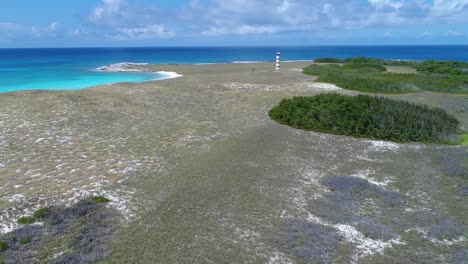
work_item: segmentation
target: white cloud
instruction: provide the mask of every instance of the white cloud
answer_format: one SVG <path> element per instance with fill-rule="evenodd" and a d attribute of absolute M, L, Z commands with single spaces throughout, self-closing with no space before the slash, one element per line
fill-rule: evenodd
<path fill-rule="evenodd" d="M 88 16 L 88 20 L 93 24 L 112 30 L 121 38 L 132 37 L 139 39 L 170 37 L 175 36 L 177 28 L 177 35 L 201 35 L 206 36 L 275 34 L 287 32 L 325 32 L 333 30 L 354 29 L 378 26 L 435 24 L 441 21 L 463 21 L 468 22 L 468 0 L 434 0 L 430 2 L 423 0 L 377 0 L 355 1 L 333 0 L 316 0 L 312 3 L 308 0 L 213 0 L 207 1 L 191 0 L 178 12 L 162 10 L 155 6 L 143 5 L 133 5 L 129 0 L 101 0 L 100 4 L 93 9 Z M 453 13 L 458 13 L 455 19 Z"/>
<path fill-rule="evenodd" d="M 123 0 L 102 0 L 102 3 L 94 9 L 88 17 L 89 21 L 95 24 L 113 26 L 118 25 L 127 18 L 127 14 L 125 10 L 126 8 L 126 2 Z"/>
<path fill-rule="evenodd" d="M 399 1 L 385 0 L 369 0 L 369 2 L 370 4 L 378 9 L 392 8 L 397 10 L 401 8 L 405 5 L 404 2 Z"/>
<path fill-rule="evenodd" d="M 322 13 L 327 16 L 332 26 L 339 26 L 341 23 L 340 17 L 336 15 L 336 9 L 334 5 L 327 3 L 328 4 L 324 4 L 322 8 Z"/>
<path fill-rule="evenodd" d="M 32 36 L 37 37 L 37 38 L 41 36 L 41 34 L 40 30 L 35 27 L 33 27 L 32 26 L 31 31 Z"/>
<path fill-rule="evenodd" d="M 462 37 L 466 36 L 466 33 L 452 30 L 449 30 L 446 35 L 450 37 Z"/>
<path fill-rule="evenodd" d="M 52 33 L 56 32 L 58 26 L 58 22 L 53 22 L 47 27 L 47 31 Z"/>
<path fill-rule="evenodd" d="M 232 34 L 271 34 L 284 32 L 311 31 L 325 31 L 344 28 L 357 28 L 374 25 L 402 24 L 407 20 L 400 14 L 406 6 L 413 7 L 400 1 L 384 0 L 369 0 L 369 2 L 357 2 L 334 0 L 317 0 L 312 4 L 307 0 L 233 0 L 229 1 L 214 0 L 208 6 L 191 10 L 195 12 L 204 12 L 191 18 L 201 20 L 200 24 L 205 24 L 206 28 L 202 30 L 203 34 L 209 36 Z"/>
<path fill-rule="evenodd" d="M 22 29 L 22 26 L 18 24 L 14 23 L 6 22 L 0 22 L 0 31 L 5 32 L 13 31 L 17 31 Z"/>
<path fill-rule="evenodd" d="M 116 30 L 120 33 L 117 35 L 117 39 L 124 40 L 148 40 L 160 38 L 172 38 L 177 34 L 163 25 L 154 24 L 156 25 L 150 25 L 142 27 L 126 28 L 119 28 Z"/>
<path fill-rule="evenodd" d="M 193 20 L 202 19 L 199 24 L 206 25 L 206 28 L 202 30 L 204 35 L 220 35 L 233 34 L 237 35 L 254 34 L 272 34 L 290 31 L 302 31 L 317 30 L 326 27 L 333 27 L 340 24 L 339 16 L 335 11 L 335 5 L 331 3 L 320 4 L 315 2 L 312 6 L 307 0 L 233 0 L 229 1 L 213 0 L 211 5 L 201 8 L 193 9 L 192 12 L 200 12 L 197 16 L 194 15 L 190 16 Z"/>
<path fill-rule="evenodd" d="M 313 32 L 315 36 L 326 36 L 331 35 L 340 37 L 345 31 L 369 28 L 385 28 L 379 36 L 390 37 L 386 32 L 393 32 L 395 38 L 399 35 L 392 26 L 408 26 L 417 25 L 418 27 L 438 25 L 439 30 L 435 29 L 434 36 L 456 37 L 458 32 L 446 33 L 452 28 L 462 32 L 459 28 L 468 22 L 468 0 L 359 0 L 354 1 L 334 0 L 188 0 L 184 7 L 177 9 L 172 8 L 164 9 L 150 2 L 123 0 L 99 0 L 94 8 L 90 9 L 84 16 L 86 22 L 74 29 L 64 29 L 58 21 L 45 25 L 21 25 L 0 21 L 0 35 L 1 39 L 60 37 L 76 39 L 93 39 L 105 36 L 109 39 L 128 40 L 146 40 L 168 38 L 178 36 L 199 38 L 205 36 L 240 35 L 266 35 L 266 39 L 272 35 L 290 32 Z"/>
<path fill-rule="evenodd" d="M 422 35 L 423 37 L 428 38 L 432 37 L 433 35 L 434 34 L 430 31 L 425 31 Z"/>
<path fill-rule="evenodd" d="M 455 21 L 459 23 L 468 22 L 468 0 L 435 0 L 430 3 L 424 0 L 378 0 L 356 1 L 328 0 L 316 0 L 312 3 L 308 0 L 213 0 L 203 7 L 198 1 L 193 0 L 189 10 L 193 13 L 185 16 L 200 22 L 197 24 L 206 25 L 201 30 L 204 35 L 214 36 L 231 34 L 235 35 L 246 34 L 272 34 L 291 31 L 303 31 L 322 32 L 337 29 L 353 29 L 378 26 L 407 25 L 419 25 L 443 23 L 447 21 Z M 455 19 L 453 14 L 457 14 Z"/>
<path fill-rule="evenodd" d="M 5 22 L 0 22 L 0 42 L 6 41 L 11 39 L 19 35 L 25 34 L 26 29 L 20 25 L 15 23 Z"/>
<path fill-rule="evenodd" d="M 59 23 L 57 22 L 51 22 L 48 26 L 44 27 L 38 27 L 34 26 L 32 27 L 31 28 L 30 32 L 32 36 L 37 38 L 42 37 L 57 37 L 59 34 Z"/>
<path fill-rule="evenodd" d="M 60 35 L 59 26 L 59 22 L 53 22 L 46 26 L 32 26 L 32 27 L 14 23 L 6 22 L 0 22 L 0 35 L 3 40 L 11 40 L 29 38 L 34 37 L 32 38 L 49 37 L 56 37 Z"/>
<path fill-rule="evenodd" d="M 169 28 L 163 23 L 166 19 L 166 14 L 154 6 L 138 5 L 131 6 L 126 0 L 101 0 L 100 4 L 92 10 L 88 16 L 88 21 L 105 29 L 110 32 L 111 38 L 115 38 L 121 40 L 147 40 L 161 38 L 170 38 L 175 36 L 176 34 L 175 30 Z M 193 6 L 197 6 L 197 1 L 192 1 Z"/>
<path fill-rule="evenodd" d="M 465 19 L 468 15 L 467 13 L 468 9 L 468 0 L 434 0 L 433 2 L 432 11 L 434 15 L 439 16 L 449 16 L 464 12 Z"/>
<path fill-rule="evenodd" d="M 203 35 L 208 36 L 232 35 L 238 35 L 259 34 L 272 34 L 284 32 L 291 31 L 291 27 L 270 26 L 266 25 L 262 26 L 240 25 L 241 26 L 225 27 L 212 27 L 207 30 L 202 32 Z"/>

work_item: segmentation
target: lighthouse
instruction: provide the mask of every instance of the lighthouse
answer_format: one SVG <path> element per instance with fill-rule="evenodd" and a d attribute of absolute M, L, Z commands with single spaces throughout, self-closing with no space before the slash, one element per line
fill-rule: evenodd
<path fill-rule="evenodd" d="M 280 52 L 277 52 L 276 55 L 276 71 L 279 72 L 280 70 Z"/>

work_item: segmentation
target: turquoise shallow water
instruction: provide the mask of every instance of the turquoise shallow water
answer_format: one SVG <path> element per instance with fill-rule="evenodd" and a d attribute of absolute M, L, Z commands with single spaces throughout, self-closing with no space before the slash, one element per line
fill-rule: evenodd
<path fill-rule="evenodd" d="M 24 90 L 76 90 L 99 85 L 122 82 L 140 82 L 165 79 L 167 76 L 163 74 L 151 73 L 111 73 L 87 72 L 79 74 L 67 73 L 58 73 L 38 71 L 30 71 L 21 76 L 25 79 L 17 80 L 15 76 L 8 78 L 2 80 L 2 86 L 0 86 L 0 92 L 10 92 Z M 15 72 L 19 70 L 11 70 Z"/>
<path fill-rule="evenodd" d="M 274 61 L 277 50 L 281 52 L 282 60 L 310 60 L 323 57 L 345 58 L 360 56 L 385 59 L 420 60 L 432 59 L 468 61 L 468 46 L 326 46 L 309 47 L 206 47 L 142 48 L 74 48 L 52 49 L 0 49 L 0 92 L 43 89 L 56 90 L 75 90 L 97 85 L 121 82 L 140 82 L 165 78 L 165 75 L 148 73 L 111 73 L 97 72 L 95 69 L 101 66 L 122 62 L 130 62 L 160 64 L 230 63 L 235 62 L 258 61 Z"/>

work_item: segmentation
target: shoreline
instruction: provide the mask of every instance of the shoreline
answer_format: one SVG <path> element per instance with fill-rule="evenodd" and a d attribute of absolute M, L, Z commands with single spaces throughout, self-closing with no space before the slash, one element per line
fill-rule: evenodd
<path fill-rule="evenodd" d="M 149 66 L 153 64 L 146 63 L 124 62 L 120 62 L 118 63 L 98 67 L 96 70 L 100 72 L 109 73 L 153 73 L 157 74 L 164 75 L 163 79 L 159 79 L 149 80 L 148 81 L 153 81 L 169 79 L 181 77 L 184 77 L 176 72 L 166 71 L 153 71 L 144 66 Z"/>
<path fill-rule="evenodd" d="M 48 87 L 49 88 L 38 88 L 26 89 L 10 90 L 2 91 L 0 87 L 0 94 L 5 94 L 21 92 L 38 91 L 58 91 L 62 92 L 71 91 L 77 91 L 81 90 L 88 89 L 99 86 L 107 86 L 115 84 L 124 83 L 143 83 L 155 81 L 160 81 L 182 77 L 184 76 L 174 71 L 167 71 L 163 70 L 159 71 L 152 71 L 141 66 L 147 66 L 151 64 L 145 63 L 131 63 L 123 62 L 125 63 L 120 63 L 103 66 L 88 71 L 92 71 L 104 73 L 115 73 L 142 74 L 155 75 L 154 78 L 149 77 L 147 80 L 137 81 L 126 81 L 106 82 L 83 86 L 83 87 L 77 85 L 76 87 L 72 88 L 69 87 L 60 89 Z"/>
<path fill-rule="evenodd" d="M 182 77 L 185 76 L 176 70 L 170 68 L 182 68 L 203 66 L 230 65 L 257 65 L 274 64 L 276 61 L 232 61 L 230 62 L 219 62 L 197 63 L 152 64 L 147 62 L 120 62 L 102 66 L 88 70 L 92 71 L 104 73 L 140 74 L 155 74 L 164 75 L 161 77 L 153 78 L 149 78 L 145 80 L 135 81 L 113 81 L 83 86 L 79 88 L 60 89 L 56 88 L 20 89 L 16 90 L 0 91 L 0 94 L 9 93 L 33 91 L 77 91 L 91 88 L 102 85 L 106 86 L 123 83 L 143 83 L 155 81 L 160 81 Z M 281 65 L 296 63 L 306 63 L 311 64 L 316 62 L 312 59 L 310 60 L 287 60 L 281 61 Z M 410 61 L 412 60 L 396 59 L 391 59 L 394 61 Z"/>
<path fill-rule="evenodd" d="M 118 71 L 103 71 L 106 72 L 138 72 L 138 70 L 143 71 L 152 72 L 154 71 L 148 71 L 146 67 L 149 66 L 195 66 L 218 65 L 224 65 L 247 64 L 264 64 L 273 63 L 277 62 L 273 60 L 269 61 L 251 61 L 245 60 L 247 61 L 241 61 L 219 62 L 211 62 L 189 63 L 158 63 L 136 62 L 124 62 L 114 63 L 109 65 L 101 66 L 96 68 L 97 71 L 102 71 L 103 68 L 109 68 L 113 69 L 114 68 Z M 284 60 L 280 62 L 282 63 L 311 62 L 312 64 L 315 60 L 313 59 L 306 59 L 302 60 Z M 129 67 L 127 68 L 119 68 L 117 67 Z"/>
<path fill-rule="evenodd" d="M 130 82 L 128 83 L 143 83 L 155 81 L 160 81 L 182 77 L 185 76 L 176 71 L 168 70 L 158 70 L 159 67 L 175 67 L 179 66 L 182 67 L 220 65 L 252 65 L 271 64 L 276 62 L 274 61 L 232 61 L 230 62 L 213 62 L 203 63 L 159 64 L 154 64 L 146 62 L 120 62 L 102 66 L 88 70 L 104 73 L 131 73 L 135 74 L 142 73 L 164 75 L 161 77 L 138 81 L 120 81 L 97 84 L 89 85 L 78 88 L 62 89 L 53 88 L 23 89 L 4 91 L 0 91 L 0 94 L 9 93 L 33 91 L 75 91 L 93 88 L 94 87 L 103 85 L 107 86 L 115 84 Z M 281 64 L 298 63 L 314 63 L 316 60 L 311 59 L 309 60 L 289 60 L 281 61 Z M 394 59 L 394 61 L 406 61 L 399 59 Z"/>
<path fill-rule="evenodd" d="M 263 61 L 248 61 L 240 62 L 221 63 L 210 63 L 188 64 L 157 64 L 134 62 L 121 62 L 108 65 L 100 66 L 94 69 L 89 70 L 104 73 L 130 73 L 136 74 L 140 73 L 165 75 L 164 77 L 145 80 L 143 81 L 122 81 L 105 83 L 88 86 L 76 89 L 55 89 L 51 88 L 29 89 L 22 89 L 10 91 L 0 91 L 0 94 L 5 94 L 21 92 L 21 93 L 39 91 L 57 91 L 61 92 L 85 90 L 100 86 L 108 86 L 123 83 L 144 83 L 156 81 L 161 81 L 183 77 L 184 75 L 175 70 L 161 69 L 153 69 L 156 68 L 179 67 L 183 68 L 188 67 L 224 65 L 237 65 L 241 66 L 246 65 L 262 65 L 276 63 L 272 61 L 271 62 Z M 283 61 L 282 64 L 303 63 L 313 63 L 313 60 L 299 60 L 295 61 Z"/>

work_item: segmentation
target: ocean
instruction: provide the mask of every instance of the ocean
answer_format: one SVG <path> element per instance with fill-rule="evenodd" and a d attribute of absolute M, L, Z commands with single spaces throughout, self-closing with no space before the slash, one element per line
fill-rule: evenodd
<path fill-rule="evenodd" d="M 276 52 L 281 52 L 282 61 L 312 60 L 323 57 L 345 58 L 361 56 L 384 59 L 401 60 L 424 60 L 428 59 L 468 61 L 468 46 L 317 46 L 313 47 L 201 47 L 107 48 L 9 49 L 0 49 L 0 92 L 8 92 L 24 90 L 37 90 L 41 89 L 54 90 L 76 90 L 92 86 L 120 82 L 139 82 L 163 79 L 169 77 L 163 73 L 121 72 L 115 73 L 101 72 L 96 69 L 102 66 L 122 62 L 148 63 L 155 64 L 190 64 L 268 62 L 274 61 Z"/>

